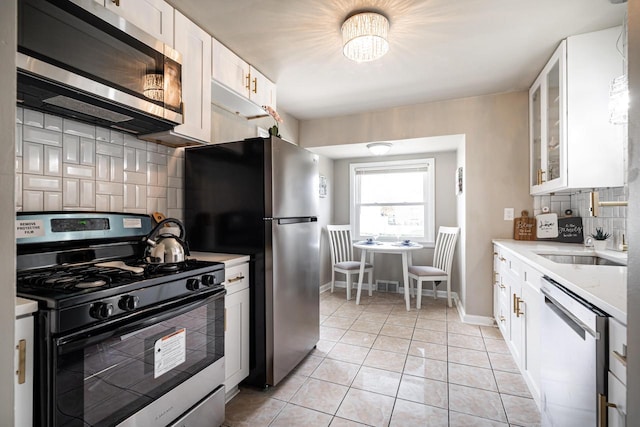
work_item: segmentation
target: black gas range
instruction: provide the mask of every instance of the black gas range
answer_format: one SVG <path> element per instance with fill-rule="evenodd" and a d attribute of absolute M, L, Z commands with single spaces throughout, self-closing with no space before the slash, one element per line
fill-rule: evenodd
<path fill-rule="evenodd" d="M 104 425 L 169 425 L 194 410 L 199 401 L 224 416 L 224 279 L 224 264 L 190 259 L 173 263 L 150 263 L 145 255 L 146 237 L 152 229 L 151 217 L 144 215 L 121 213 L 77 212 L 17 213 L 16 223 L 17 247 L 17 295 L 38 302 L 39 309 L 36 315 L 36 342 L 35 419 L 41 426 Z"/>

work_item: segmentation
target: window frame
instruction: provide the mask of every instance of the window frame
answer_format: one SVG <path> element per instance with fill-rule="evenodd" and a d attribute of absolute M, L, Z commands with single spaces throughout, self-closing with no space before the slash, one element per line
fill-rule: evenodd
<path fill-rule="evenodd" d="M 425 214 L 424 223 L 424 231 L 425 237 L 408 237 L 412 240 L 423 244 L 432 245 L 435 243 L 435 158 L 421 158 L 417 159 L 355 163 L 350 163 L 350 194 L 349 198 L 350 208 L 350 222 L 352 230 L 353 239 L 360 240 L 370 236 L 360 236 L 359 215 L 361 203 L 356 200 L 357 195 L 356 182 L 357 172 L 363 170 L 379 170 L 381 169 L 390 171 L 420 167 L 426 167 L 427 171 L 425 174 L 423 187 L 425 192 L 423 205 Z M 390 203 L 390 205 L 399 205 L 399 203 Z"/>

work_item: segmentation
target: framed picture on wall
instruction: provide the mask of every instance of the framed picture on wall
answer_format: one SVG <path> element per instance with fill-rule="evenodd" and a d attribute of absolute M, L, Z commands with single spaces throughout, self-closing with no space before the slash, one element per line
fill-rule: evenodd
<path fill-rule="evenodd" d="M 456 180 L 456 195 L 461 195 L 463 192 L 463 169 L 462 167 L 458 167 L 456 171 L 455 182 Z"/>
<path fill-rule="evenodd" d="M 319 177 L 319 197 L 323 197 L 321 198 L 327 197 L 327 179 L 325 176 L 321 175 Z"/>

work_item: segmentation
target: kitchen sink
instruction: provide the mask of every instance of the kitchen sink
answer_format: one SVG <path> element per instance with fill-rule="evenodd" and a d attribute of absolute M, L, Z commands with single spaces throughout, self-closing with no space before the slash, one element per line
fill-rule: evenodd
<path fill-rule="evenodd" d="M 593 265 L 604 266 L 627 266 L 623 263 L 594 255 L 571 255 L 549 254 L 538 254 L 538 255 L 556 263 L 567 264 Z"/>

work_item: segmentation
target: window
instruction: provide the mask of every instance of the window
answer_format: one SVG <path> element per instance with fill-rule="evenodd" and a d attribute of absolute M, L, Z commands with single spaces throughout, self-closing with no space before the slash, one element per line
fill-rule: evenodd
<path fill-rule="evenodd" d="M 351 164 L 350 168 L 351 198 L 351 222 L 355 239 L 361 239 L 373 236 L 396 240 L 409 239 L 427 243 L 434 243 L 434 172 L 435 166 L 433 158 L 412 160 Z"/>

